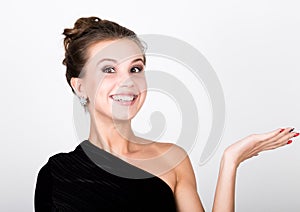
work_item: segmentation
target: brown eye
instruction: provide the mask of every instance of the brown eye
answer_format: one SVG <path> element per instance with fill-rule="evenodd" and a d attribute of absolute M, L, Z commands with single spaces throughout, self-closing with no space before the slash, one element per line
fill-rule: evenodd
<path fill-rule="evenodd" d="M 115 71 L 113 67 L 104 67 L 102 70 L 102 72 L 107 73 L 114 73 Z"/>
<path fill-rule="evenodd" d="M 140 67 L 133 67 L 132 69 L 131 67 L 131 72 L 134 73 L 138 73 L 142 71 L 143 69 Z"/>

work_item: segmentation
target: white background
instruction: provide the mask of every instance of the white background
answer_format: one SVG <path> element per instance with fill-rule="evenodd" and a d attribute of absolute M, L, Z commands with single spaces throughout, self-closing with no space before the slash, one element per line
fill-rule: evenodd
<path fill-rule="evenodd" d="M 0 126 L 2 139 L 0 153 L 1 172 L 0 195 L 0 211 L 33 211 L 33 197 L 37 173 L 50 156 L 59 152 L 67 152 L 73 150 L 78 143 L 73 125 L 73 96 L 64 76 L 65 68 L 61 63 L 63 57 L 62 32 L 65 27 L 72 27 L 77 18 L 84 16 L 94 16 L 114 21 L 133 30 L 138 34 L 156 33 L 176 37 L 189 43 L 198 49 L 208 60 L 216 72 L 224 90 L 226 105 L 226 124 L 221 142 L 213 158 L 203 166 L 197 167 L 197 149 L 193 152 L 192 159 L 197 177 L 199 194 L 207 211 L 211 209 L 220 160 L 223 150 L 230 144 L 252 133 L 262 133 L 282 127 L 296 127 L 295 131 L 300 130 L 300 120 L 299 115 L 300 99 L 300 65 L 299 61 L 300 51 L 300 3 L 295 0 L 263 0 L 241 1 L 233 0 L 187 1 L 98 1 L 11 1 L 0 5 L 1 47 L 1 112 Z M 299 139 L 295 139 L 292 144 L 283 148 L 265 153 L 242 164 L 238 171 L 236 193 L 236 211 L 299 211 L 300 179 L 300 148 Z"/>

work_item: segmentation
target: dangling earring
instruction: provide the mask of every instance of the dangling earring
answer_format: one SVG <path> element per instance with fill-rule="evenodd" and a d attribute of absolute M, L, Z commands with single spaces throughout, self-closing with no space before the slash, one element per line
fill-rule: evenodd
<path fill-rule="evenodd" d="M 83 97 L 79 97 L 79 100 L 82 106 L 86 106 L 88 101 L 88 98 L 86 98 L 82 96 Z"/>

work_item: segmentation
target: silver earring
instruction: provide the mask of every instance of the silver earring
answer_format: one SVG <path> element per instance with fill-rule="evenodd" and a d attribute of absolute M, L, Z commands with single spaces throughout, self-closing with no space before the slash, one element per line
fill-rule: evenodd
<path fill-rule="evenodd" d="M 79 97 L 79 100 L 82 106 L 86 106 L 88 101 L 88 98 L 86 98 L 82 96 L 83 97 Z"/>

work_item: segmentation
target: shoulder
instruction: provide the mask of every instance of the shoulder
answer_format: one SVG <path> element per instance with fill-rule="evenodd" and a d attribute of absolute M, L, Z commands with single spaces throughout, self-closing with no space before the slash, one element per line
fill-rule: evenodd
<path fill-rule="evenodd" d="M 162 159 L 167 162 L 170 168 L 169 170 L 173 170 L 175 172 L 176 176 L 179 176 L 183 171 L 184 173 L 184 167 L 190 164 L 190 160 L 188 154 L 185 149 L 181 147 L 176 144 L 168 142 L 157 142 L 156 145 L 157 151 Z"/>
<path fill-rule="evenodd" d="M 176 144 L 169 142 L 155 142 L 156 147 L 158 151 L 158 152 L 163 153 L 171 153 L 178 156 L 178 155 L 183 156 L 188 156 L 188 155 L 185 149 L 181 147 Z"/>
<path fill-rule="evenodd" d="M 194 172 L 192 164 L 188 154 L 186 150 L 183 148 L 175 144 L 171 143 L 157 143 L 157 145 L 166 156 L 166 160 L 167 160 L 169 165 L 173 166 L 172 170 L 175 174 L 176 178 L 175 189 L 175 193 L 181 193 L 182 195 L 182 191 L 189 189 L 194 192 L 196 191 L 196 181 Z"/>
<path fill-rule="evenodd" d="M 184 148 L 181 147 L 176 144 L 170 143 L 162 143 L 158 144 L 166 156 L 167 160 L 171 163 L 173 167 L 173 171 L 174 171 L 176 176 L 177 182 L 184 180 L 188 176 L 192 177 L 194 176 L 194 172 L 191 163 L 191 161 L 187 152 Z"/>
<path fill-rule="evenodd" d="M 171 142 L 154 141 L 141 138 L 141 142 L 147 144 L 142 146 L 144 146 L 140 152 L 141 158 L 144 159 L 136 163 L 141 163 L 149 168 L 150 172 L 155 174 L 161 176 L 165 174 L 170 173 L 176 174 L 177 167 L 181 165 L 188 155 L 186 151 L 181 147 Z"/>
<path fill-rule="evenodd" d="M 78 158 L 79 153 L 80 155 L 81 150 L 79 146 L 79 144 L 74 150 L 67 152 L 62 152 L 56 153 L 49 157 L 45 164 L 42 166 L 39 172 L 43 174 L 51 172 L 54 168 L 56 168 L 64 164 L 70 163 L 70 162 L 74 161 L 75 158 Z"/>
<path fill-rule="evenodd" d="M 176 175 L 180 176 L 186 174 L 190 173 L 193 174 L 193 171 L 190 159 L 188 154 L 186 150 L 176 144 L 172 143 L 159 143 L 158 145 L 161 150 L 168 154 L 169 159 L 176 161 L 176 165 L 174 169 L 176 173 Z"/>
<path fill-rule="evenodd" d="M 185 150 L 180 147 L 177 146 L 176 148 L 183 152 L 185 155 L 175 168 L 174 170 L 176 174 L 176 182 L 174 192 L 174 194 L 178 211 L 204 211 L 200 198 L 197 191 L 197 185 L 195 176 L 191 161 L 188 155 Z"/>
<path fill-rule="evenodd" d="M 67 152 L 69 153 L 63 152 L 59 153 L 57 153 L 49 157 L 48 162 L 46 164 L 51 167 L 56 165 L 57 164 L 65 163 L 66 162 L 72 159 L 73 155 L 72 152 Z"/>
<path fill-rule="evenodd" d="M 52 201 L 52 194 L 54 183 L 55 180 L 60 179 L 66 179 L 65 177 L 64 170 L 65 172 L 67 166 L 63 164 L 67 161 L 74 155 L 74 151 L 69 151 L 71 152 L 65 152 L 57 153 L 49 157 L 47 161 L 40 169 L 37 176 L 35 191 L 34 196 L 34 206 L 36 211 L 49 211 L 52 206 L 53 202 Z"/>
<path fill-rule="evenodd" d="M 152 151 L 159 155 L 170 152 L 174 153 L 187 155 L 186 151 L 181 147 L 171 142 L 167 142 L 155 141 L 142 138 L 138 137 L 139 140 L 137 140 L 143 144 L 146 144 L 147 149 Z"/>
<path fill-rule="evenodd" d="M 194 173 L 190 158 L 186 150 L 176 144 L 167 142 L 165 143 L 159 143 L 159 141 L 156 145 L 159 150 L 160 148 L 161 154 L 165 154 L 168 161 L 172 161 L 173 167 L 177 177 L 177 181 L 180 181 L 189 178 L 194 178 Z"/>

